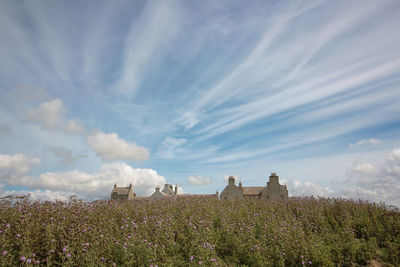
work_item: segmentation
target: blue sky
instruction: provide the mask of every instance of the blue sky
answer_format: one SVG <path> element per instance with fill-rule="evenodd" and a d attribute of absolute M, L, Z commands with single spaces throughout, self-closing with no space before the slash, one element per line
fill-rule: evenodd
<path fill-rule="evenodd" d="M 384 1 L 220 1 L 1 1 L 0 7 L 0 190 L 3 195 L 30 193 L 35 198 L 64 198 L 72 193 L 86 199 L 107 198 L 114 183 L 121 185 L 132 183 L 138 195 L 147 195 L 164 182 L 177 184 L 187 193 L 211 193 L 224 188 L 226 175 L 235 175 L 246 185 L 265 185 L 270 172 L 276 172 L 287 185 L 291 195 L 317 195 L 361 198 L 395 204 L 400 204 L 400 87 L 400 2 Z"/>

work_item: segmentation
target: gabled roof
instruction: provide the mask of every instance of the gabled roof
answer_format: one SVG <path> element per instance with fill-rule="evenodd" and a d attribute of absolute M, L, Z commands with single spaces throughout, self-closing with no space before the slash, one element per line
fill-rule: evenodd
<path fill-rule="evenodd" d="M 128 195 L 130 187 L 114 187 L 112 193 L 116 192 L 119 195 Z"/>
<path fill-rule="evenodd" d="M 242 187 L 243 189 L 243 195 L 246 196 L 251 196 L 260 195 L 262 191 L 265 187 Z"/>

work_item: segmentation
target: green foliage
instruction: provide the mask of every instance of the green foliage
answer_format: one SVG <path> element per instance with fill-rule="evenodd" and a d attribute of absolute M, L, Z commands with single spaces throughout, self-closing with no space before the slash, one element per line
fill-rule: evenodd
<path fill-rule="evenodd" d="M 197 265 L 244 266 L 365 266 L 373 260 L 388 266 L 400 265 L 400 212 L 389 209 L 382 204 L 336 199 L 292 198 L 287 201 L 274 201 L 258 199 L 248 199 L 229 201 L 220 201 L 214 198 L 187 198 L 176 199 L 123 201 L 103 201 L 85 202 L 74 199 L 69 202 L 33 202 L 26 199 L 15 203 L 3 200 L 0 205 L 0 266 L 30 265 L 39 264 L 51 266 L 114 266 L 192 266 Z"/>

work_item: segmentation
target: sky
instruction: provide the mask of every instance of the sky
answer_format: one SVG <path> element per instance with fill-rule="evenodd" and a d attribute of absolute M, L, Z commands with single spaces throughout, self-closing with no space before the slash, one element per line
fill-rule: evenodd
<path fill-rule="evenodd" d="M 178 184 L 181 193 L 193 194 L 221 192 L 227 183 L 226 178 L 232 174 L 246 186 L 265 186 L 271 172 L 276 172 L 287 186 L 291 196 L 317 196 L 362 199 L 400 206 L 400 19 L 400 2 L 396 0 L 368 1 L 124 1 L 6 1 L 0 1 L 0 191 L 1 196 L 30 194 L 33 199 L 67 199 L 72 195 L 88 200 L 109 198 L 113 185 L 127 186 L 131 183 L 137 195 L 148 196 L 165 183 Z"/>

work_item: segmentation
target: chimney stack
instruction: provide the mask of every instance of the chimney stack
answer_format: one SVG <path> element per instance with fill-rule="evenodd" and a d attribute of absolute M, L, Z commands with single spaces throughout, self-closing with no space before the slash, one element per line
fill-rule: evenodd
<path fill-rule="evenodd" d="M 179 194 L 178 193 L 178 187 L 176 183 L 175 188 L 175 195 Z"/>
<path fill-rule="evenodd" d="M 235 180 L 234 176 L 229 176 L 228 183 L 230 186 L 234 186 L 235 182 Z"/>

